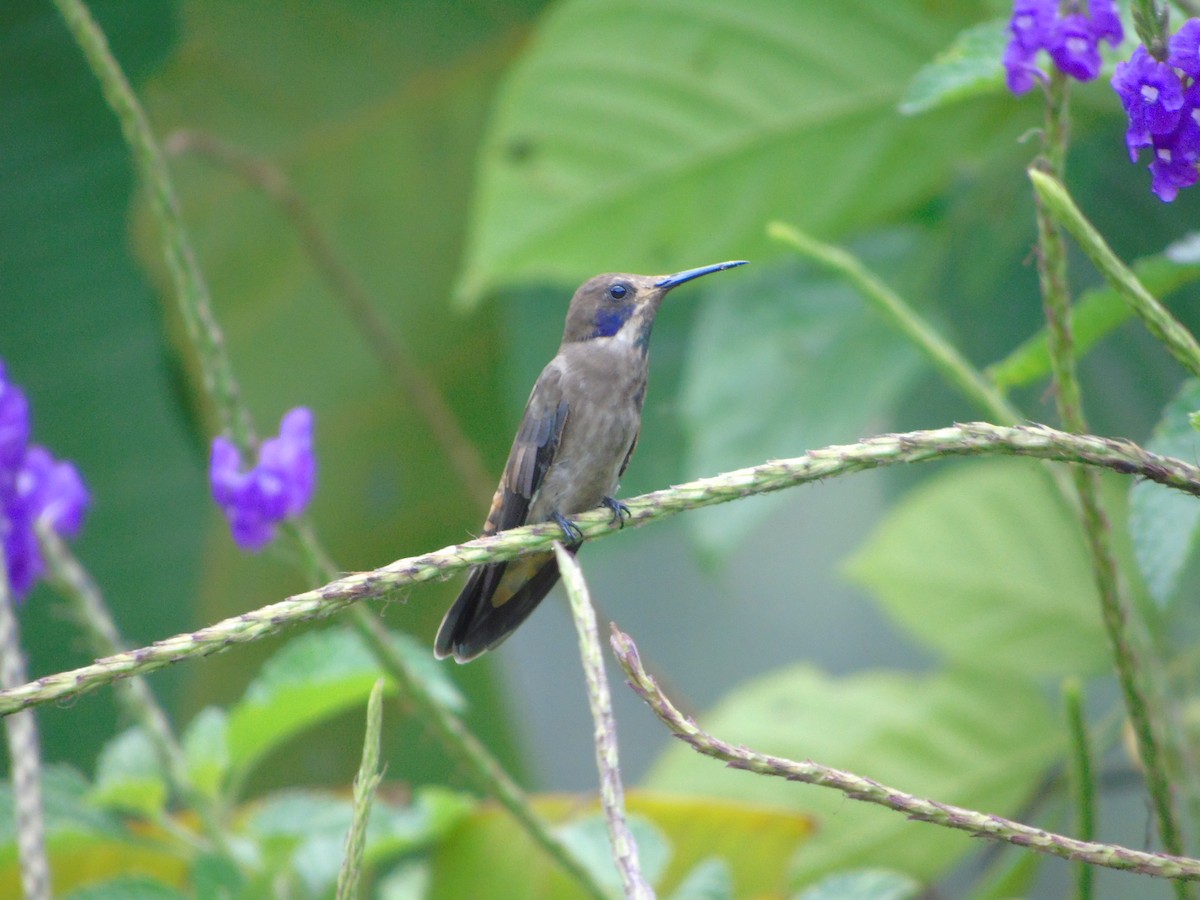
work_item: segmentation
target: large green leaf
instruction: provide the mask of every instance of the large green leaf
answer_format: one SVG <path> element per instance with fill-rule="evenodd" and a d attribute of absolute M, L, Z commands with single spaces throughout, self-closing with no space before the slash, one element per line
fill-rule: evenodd
<path fill-rule="evenodd" d="M 355 631 L 343 626 L 311 632 L 293 640 L 265 664 L 254 681 L 250 684 L 244 697 L 230 708 L 227 731 L 228 752 L 232 766 L 244 774 L 272 750 L 304 731 L 344 710 L 364 704 L 376 679 L 382 675 L 379 665 Z M 395 648 L 426 681 L 426 688 L 442 703 L 452 708 L 462 707 L 462 700 L 442 669 L 435 667 L 427 650 L 405 635 L 392 635 Z"/>
<path fill-rule="evenodd" d="M 1011 131 L 1015 107 L 979 103 L 908 120 L 894 111 L 904 83 L 961 29 L 979 19 L 983 3 L 927 4 L 912 0 L 887 3 L 853 0 L 833 4 L 751 0 L 733 6 L 720 0 L 675 0 L 651 4 L 627 0 L 567 0 L 542 19 L 535 41 L 508 74 L 481 158 L 481 173 L 460 295 L 474 300 L 500 283 L 543 278 L 575 281 L 601 270 L 659 272 L 729 257 L 760 258 L 781 253 L 762 233 L 767 220 L 783 218 L 819 235 L 839 232 L 904 211 L 928 199 L 948 178 L 953 164 Z"/>
<path fill-rule="evenodd" d="M 1012 813 L 1028 796 L 1059 749 L 1054 723 L 1039 689 L 1028 681 L 1001 674 L 963 671 L 923 676 L 879 672 L 836 679 L 799 664 L 767 675 L 733 690 L 700 719 L 702 727 L 723 740 L 784 758 L 807 759 L 854 772 L 917 795 L 1000 814 Z M 884 866 L 924 880 L 941 871 L 973 845 L 967 836 L 909 821 L 894 812 L 847 800 L 841 793 L 729 769 L 679 743 L 662 754 L 646 779 L 647 787 L 768 804 L 816 814 L 821 821 L 814 839 L 803 844 L 792 865 L 796 885 L 805 885 L 825 874 L 853 868 Z"/>
<path fill-rule="evenodd" d="M 1103 671 L 1108 655 L 1090 563 L 1076 516 L 1065 506 L 1052 481 L 1036 464 L 1010 460 L 962 467 L 939 474 L 908 494 L 889 514 L 845 566 L 853 581 L 871 589 L 888 613 L 916 639 L 965 664 L 993 666 L 1014 672 L 1062 675 Z"/>
<path fill-rule="evenodd" d="M 799 455 L 808 449 L 854 441 L 887 421 L 891 405 L 910 385 L 919 368 L 919 355 L 855 290 L 840 279 L 795 261 L 781 261 L 711 286 L 696 322 L 681 402 L 690 450 L 687 471 L 706 476 L 767 459 Z M 720 554 L 731 551 L 784 497 L 779 496 L 688 517 L 688 523 L 705 551 Z M 915 234 L 891 232 L 855 246 L 867 264 L 881 271 L 895 272 L 922 247 Z"/>
<path fill-rule="evenodd" d="M 1180 574 L 1194 547 L 1200 515 L 1200 502 L 1195 497 L 1146 481 L 1136 481 L 1130 489 L 1130 529 L 1135 556 L 1151 597 L 1161 606 L 1166 606 L 1174 594 Z M 1192 379 L 1184 383 L 1178 394 L 1166 409 L 1147 446 L 1153 452 L 1190 461 L 1195 461 L 1200 438 L 1189 417 L 1200 409 L 1200 381 Z"/>
<path fill-rule="evenodd" d="M 918 71 L 908 86 L 900 103 L 900 110 L 908 115 L 926 111 L 968 98 L 1004 90 L 1004 78 L 1001 60 L 1009 35 L 1005 20 L 994 20 L 970 28 L 958 35 L 952 44 L 933 61 Z"/>

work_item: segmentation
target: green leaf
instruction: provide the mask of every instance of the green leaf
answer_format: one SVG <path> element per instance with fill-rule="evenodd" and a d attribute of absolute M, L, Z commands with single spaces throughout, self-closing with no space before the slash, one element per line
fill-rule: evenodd
<path fill-rule="evenodd" d="M 168 794 L 168 788 L 154 746 L 141 727 L 134 727 L 122 732 L 106 743 L 100 752 L 97 762 L 95 784 L 92 794 L 93 801 L 101 806 L 154 818 L 164 810 Z"/>
<path fill-rule="evenodd" d="M 230 709 L 227 735 L 230 758 L 236 770 L 249 770 L 269 752 L 310 727 L 349 708 L 365 704 L 375 680 L 382 674 L 376 661 L 356 633 L 345 627 L 335 627 L 307 633 L 293 640 L 264 664 L 257 678 L 249 685 L 244 697 Z M 392 634 L 393 645 L 409 662 L 438 700 L 453 709 L 461 709 L 462 699 L 442 669 L 435 667 L 427 650 L 405 635 Z"/>
<path fill-rule="evenodd" d="M 686 876 L 674 893 L 670 895 L 671 900 L 733 900 L 733 880 L 728 864 L 720 858 L 711 858 L 699 862 Z"/>
<path fill-rule="evenodd" d="M 107 881 L 76 890 L 65 896 L 65 900 L 183 900 L 190 895 L 155 880 L 143 877 L 127 876 Z"/>
<path fill-rule="evenodd" d="M 1200 504 L 1195 497 L 1144 480 L 1134 482 L 1130 490 L 1130 528 L 1135 558 L 1151 596 L 1160 607 L 1167 606 L 1175 592 L 1180 574 L 1196 543 L 1197 525 L 1200 521 Z M 1188 379 L 1166 409 L 1146 447 L 1153 452 L 1190 461 L 1195 459 L 1200 441 L 1189 417 L 1200 408 L 1200 380 Z"/>
<path fill-rule="evenodd" d="M 782 896 L 786 887 L 789 862 L 798 846 L 809 838 L 813 827 L 808 817 L 770 806 L 670 794 L 630 791 L 627 795 L 627 810 L 633 819 L 652 823 L 672 850 L 669 864 L 655 887 L 663 897 L 673 892 L 698 865 L 717 856 L 730 868 L 736 897 Z M 486 896 L 502 883 L 507 895 L 532 900 L 573 900 L 586 895 L 522 832 L 515 831 L 507 814 L 488 803 L 467 815 L 439 846 L 431 862 L 431 899 Z M 580 798 L 560 795 L 532 797 L 535 810 L 553 824 L 580 815 Z M 612 871 L 611 851 L 598 832 L 594 837 L 594 855 Z"/>
<path fill-rule="evenodd" d="M 248 830 L 274 852 L 285 854 L 290 860 L 291 867 L 313 894 L 320 894 L 332 888 L 336 882 L 343 855 L 345 839 L 353 817 L 351 799 L 320 792 L 296 789 L 272 795 L 259 806 L 248 821 Z M 375 798 L 367 828 L 364 866 L 368 868 L 382 861 L 427 846 L 451 829 L 471 807 L 470 801 L 460 795 L 444 790 L 431 788 L 419 791 L 408 806 L 390 802 L 381 794 Z"/>
<path fill-rule="evenodd" d="M 1109 658 L 1089 559 L 1079 524 L 1039 464 L 1007 460 L 963 467 L 937 474 L 903 497 L 844 567 L 852 581 L 870 589 L 884 608 L 913 638 L 963 664 L 996 667 L 1013 673 L 1056 675 L 1104 671 Z"/>
<path fill-rule="evenodd" d="M 680 401 L 690 449 L 687 471 L 708 475 L 773 458 L 795 456 L 810 448 L 854 441 L 886 419 L 893 403 L 910 385 L 923 364 L 916 351 L 845 281 L 793 259 L 755 268 L 714 285 L 706 295 L 696 323 Z M 732 551 L 782 500 L 781 496 L 734 504 L 688 517 L 687 522 L 704 551 L 720 556 Z M 920 254 L 921 245 L 912 233 L 888 232 L 856 245 L 855 250 L 871 267 L 892 273 Z"/>
<path fill-rule="evenodd" d="M 647 4 L 630 0 L 567 0 L 543 17 L 534 40 L 505 80 L 483 152 L 460 296 L 472 303 L 501 283 L 546 280 L 576 282 L 600 270 L 663 272 L 731 257 L 758 259 L 780 254 L 763 233 L 764 222 L 778 218 L 825 236 L 897 215 L 934 195 L 965 156 L 994 145 L 998 134 L 1010 135 L 1016 105 L 971 104 L 929 117 L 905 120 L 894 112 L 903 84 L 962 28 L 978 20 L 985 4 L 969 2 L 931 6 L 918 0 L 847 0 L 834 4 L 747 0 L 734 6 L 715 0 Z"/>
<path fill-rule="evenodd" d="M 227 777 L 230 764 L 228 742 L 228 715 L 223 708 L 210 706 L 203 709 L 190 722 L 183 736 L 182 743 L 190 780 L 195 788 L 210 798 L 217 798 Z"/>
<path fill-rule="evenodd" d="M 602 814 L 597 813 L 571 822 L 558 829 L 558 835 L 576 858 L 596 877 L 597 881 L 619 894 L 622 890 L 622 881 L 616 868 L 605 820 Z M 670 843 L 654 824 L 641 817 L 630 815 L 627 820 L 628 827 L 637 846 L 641 871 L 647 883 L 653 885 L 662 877 L 672 854 Z"/>
<path fill-rule="evenodd" d="M 42 784 L 47 840 L 55 896 L 64 895 L 77 888 L 136 872 L 168 885 L 181 887 L 186 877 L 187 860 L 171 851 L 167 842 L 148 840 L 145 834 L 132 835 L 118 817 L 92 802 L 92 788 L 82 774 L 70 767 L 52 764 L 44 767 Z M 21 897 L 20 871 L 15 840 L 12 794 L 9 781 L 0 782 L 0 897 Z"/>
<path fill-rule="evenodd" d="M 920 69 L 909 84 L 899 105 L 900 112 L 909 115 L 926 112 L 944 105 L 982 94 L 997 93 L 1004 89 L 1004 76 L 1001 60 L 1009 37 L 1006 20 L 996 20 L 977 25 L 960 33 L 948 49 L 938 55 L 933 62 Z"/>
<path fill-rule="evenodd" d="M 799 664 L 749 682 L 726 695 L 714 709 L 700 717 L 702 727 L 724 741 L 795 760 L 810 759 L 871 778 L 916 795 L 1000 814 L 1012 814 L 1027 798 L 1061 748 L 1055 721 L 1038 686 L 1007 674 L 959 671 L 922 676 L 881 672 L 834 678 Z M 899 870 L 919 879 L 932 878 L 974 847 L 968 836 L 913 822 L 894 812 L 849 800 L 840 792 L 729 769 L 677 743 L 660 756 L 645 781 L 652 789 L 726 798 L 802 811 L 818 816 L 818 831 L 789 861 L 794 883 L 807 884 L 822 876 L 850 868 L 882 866 Z"/>
<path fill-rule="evenodd" d="M 1075 355 L 1080 358 L 1092 347 L 1132 316 L 1129 306 L 1114 289 L 1104 286 L 1084 291 L 1073 309 L 1072 329 Z M 1200 263 L 1182 241 L 1160 254 L 1138 260 L 1131 266 L 1139 279 L 1153 295 L 1161 299 L 1200 278 Z M 1007 389 L 1025 386 L 1049 377 L 1051 373 L 1046 331 L 1044 327 L 1005 357 L 988 368 L 988 374 L 999 387 Z"/>
<path fill-rule="evenodd" d="M 918 882 L 907 876 L 897 872 L 885 870 L 868 870 L 831 875 L 796 896 L 795 900 L 910 900 L 918 896 L 921 888 Z"/>

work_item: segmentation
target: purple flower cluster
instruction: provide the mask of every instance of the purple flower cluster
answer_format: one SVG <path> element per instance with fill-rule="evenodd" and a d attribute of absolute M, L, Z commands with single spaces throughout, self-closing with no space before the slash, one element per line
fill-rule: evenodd
<path fill-rule="evenodd" d="M 1098 47 L 1101 40 L 1106 40 L 1114 47 L 1123 40 L 1123 30 L 1114 0 L 1088 0 L 1086 14 L 1080 11 L 1080 0 L 1071 0 L 1064 14 L 1058 0 L 1015 0 L 1009 27 L 1011 36 L 1003 58 L 1008 88 L 1015 94 L 1022 94 L 1030 90 L 1038 79 L 1047 77 L 1035 64 L 1038 51 L 1045 49 L 1057 68 L 1070 77 L 1083 81 L 1095 79 L 1101 70 L 1101 60 Z"/>
<path fill-rule="evenodd" d="M 24 598 L 44 571 L 44 562 L 38 543 L 34 524 L 42 520 L 64 537 L 73 537 L 80 529 L 90 499 L 77 469 L 69 462 L 55 460 L 43 446 L 28 443 L 31 429 L 29 404 L 21 389 L 7 380 L 2 360 L 0 362 L 0 536 L 9 587 L 16 598 Z"/>
<path fill-rule="evenodd" d="M 309 408 L 299 407 L 286 412 L 282 420 L 279 435 L 264 441 L 259 448 L 256 464 L 247 472 L 241 472 L 241 459 L 237 447 L 227 438 L 220 436 L 213 439 L 210 466 L 210 481 L 213 498 L 225 514 L 235 541 L 244 551 L 258 551 L 274 537 L 276 523 L 301 513 L 311 498 L 315 485 L 316 461 L 312 446 L 313 416 Z"/>
<path fill-rule="evenodd" d="M 1141 148 L 1152 147 L 1153 157 L 1149 167 L 1152 175 L 1152 190 L 1163 202 L 1173 201 L 1181 188 L 1195 184 L 1198 177 L 1196 165 L 1200 160 L 1200 19 L 1189 19 L 1169 41 L 1167 62 L 1158 61 L 1142 46 L 1138 46 L 1128 62 L 1118 63 L 1111 83 L 1121 100 L 1129 120 L 1126 142 L 1132 160 L 1136 162 Z"/>

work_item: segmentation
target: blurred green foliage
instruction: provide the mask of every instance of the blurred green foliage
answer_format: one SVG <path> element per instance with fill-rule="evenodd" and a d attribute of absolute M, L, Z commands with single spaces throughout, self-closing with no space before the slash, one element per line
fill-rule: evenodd
<path fill-rule="evenodd" d="M 745 256 L 755 265 L 665 308 L 655 334 L 654 386 L 628 493 L 894 428 L 930 427 L 979 416 L 845 285 L 800 263 L 765 234 L 773 218 L 848 245 L 978 364 L 991 370 L 1031 420 L 1051 420 L 1025 166 L 1035 150 L 1036 100 L 1005 95 L 992 51 L 1004 2 L 638 2 L 634 0 L 251 4 L 222 0 L 93 5 L 161 138 L 186 128 L 193 148 L 171 159 L 186 217 L 246 399 L 264 434 L 291 405 L 315 409 L 321 473 L 313 520 L 339 566 L 361 570 L 460 539 L 479 525 L 487 499 L 420 413 L 420 400 L 378 351 L 378 338 L 427 376 L 488 472 L 499 472 L 527 389 L 557 342 L 567 295 L 580 279 L 607 269 L 656 272 Z M 141 644 L 275 600 L 304 586 L 285 554 L 239 555 L 207 500 L 204 475 L 212 421 L 163 270 L 157 232 L 135 189 L 119 130 L 51 5 L 18 0 L 0 7 L 0 355 L 34 403 L 36 438 L 79 464 L 96 502 L 78 551 L 103 587 L 129 642 Z M 1092 584 L 1076 521 L 1037 467 L 1009 462 L 887 474 L 881 494 L 896 498 L 846 567 L 912 650 L 910 669 L 840 675 L 755 653 L 756 597 L 729 592 L 745 631 L 707 634 L 683 653 L 746 655 L 741 682 L 680 687 L 723 697 L 702 721 L 724 739 L 862 772 L 935 799 L 1013 815 L 1029 802 L 1052 825 L 1064 806 L 1061 789 L 1038 792 L 1064 752 L 1046 677 L 1093 675 L 1104 725 L 1116 719 Z M 170 852 L 168 789 L 144 737 L 117 716 L 108 692 L 38 714 L 46 748 L 53 865 L 63 887 L 120 875 L 130 897 L 167 888 L 324 896 L 336 875 L 367 692 L 377 673 L 360 645 L 335 623 L 153 676 L 180 729 L 190 775 L 260 855 L 252 879 L 219 858 Z M 816 791 L 727 771 L 677 745 L 661 752 L 629 804 L 661 858 L 661 887 L 682 897 L 877 889 L 907 897 L 911 878 L 939 880 L 970 852 L 968 839 Z M 401 702 L 384 715 L 387 778 L 368 833 L 367 864 L 381 895 L 564 896 L 566 880 L 499 810 L 465 795 L 463 774 Z M 1068 187 L 1109 240 L 1194 328 L 1195 263 L 1163 256 L 1200 210 L 1187 191 L 1169 208 L 1150 196 L 1148 175 L 1127 163 L 1118 104 L 1102 82 L 1077 90 Z M 1083 306 L 1082 386 L 1093 430 L 1144 440 L 1181 381 L 1178 370 L 1105 291 L 1094 289 Z M 1163 612 L 1139 602 L 1159 652 L 1182 648 L 1199 623 L 1184 603 L 1196 515 L 1154 486 L 1135 496 L 1134 550 L 1126 550 L 1123 502 L 1112 504 L 1127 579 L 1141 600 L 1137 556 Z M 523 693 L 493 660 L 424 672 L 511 770 L 534 788 L 559 788 L 530 762 L 536 757 L 524 714 L 570 674 L 543 667 Z M 786 587 L 826 559 L 798 544 L 793 558 L 755 556 L 755 539 L 779 525 L 778 506 L 737 504 L 687 523 L 708 584 L 733 555 L 748 555 Z M 44 588 L 21 612 L 33 675 L 83 663 L 83 644 Z M 381 610 L 405 653 L 417 660 L 457 585 L 431 585 Z M 604 860 L 590 806 L 573 797 L 539 796 L 535 807 Z M 308 224 L 382 319 L 369 335 L 313 250 Z M 1177 403 L 1156 437 L 1177 456 L 1195 453 L 1187 402 Z M 875 664 L 854 654 L 855 620 L 840 620 L 826 640 L 858 670 Z M 683 592 L 644 599 L 698 621 L 705 611 Z M 0 885 L 15 886 L 15 852 L 5 840 Z M 195 149 L 211 138 L 253 167 Z M 270 195 L 283 182 L 303 205 L 302 215 Z M 1095 274 L 1076 264 L 1077 288 L 1096 288 Z M 1004 882 L 1028 886 L 1036 862 Z M 1169 516 L 1170 540 L 1152 530 Z"/>

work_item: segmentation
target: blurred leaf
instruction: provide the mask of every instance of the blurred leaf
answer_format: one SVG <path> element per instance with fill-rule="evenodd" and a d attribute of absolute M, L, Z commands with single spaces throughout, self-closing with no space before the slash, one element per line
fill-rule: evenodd
<path fill-rule="evenodd" d="M 187 877 L 187 861 L 167 848 L 157 833 L 131 833 L 116 816 L 90 803 L 90 785 L 79 772 L 69 767 L 52 764 L 43 768 L 43 804 L 54 896 L 62 896 L 77 888 L 134 872 L 181 889 Z M 19 865 L 15 840 L 11 785 L 6 779 L 0 783 L 0 897 L 21 897 Z"/>
<path fill-rule="evenodd" d="M 856 440 L 885 423 L 892 404 L 911 384 L 922 363 L 916 351 L 845 281 L 794 260 L 754 268 L 714 285 L 706 295 L 694 331 L 681 402 L 690 448 L 688 471 L 709 475 L 772 458 L 795 456 L 807 450 Z M 719 555 L 730 553 L 774 508 L 779 497 L 727 505 L 718 510 L 688 517 L 687 523 L 705 551 Z M 889 232 L 855 246 L 855 252 L 877 271 L 894 272 L 920 253 L 921 243 L 912 233 Z"/>
<path fill-rule="evenodd" d="M 763 234 L 763 223 L 778 218 L 825 236 L 890 218 L 929 199 L 963 158 L 993 145 L 999 133 L 1007 135 L 1016 105 L 973 104 L 913 120 L 894 114 L 903 84 L 962 28 L 978 20 L 986 3 L 927 4 L 912 0 L 881 4 L 860 0 L 831 4 L 798 4 L 781 0 L 749 0 L 732 7 L 717 0 L 649 5 L 631 0 L 569 0 L 543 17 L 534 42 L 507 75 L 482 155 L 467 256 L 457 292 L 472 303 L 499 284 L 544 279 L 576 282 L 600 270 L 663 272 L 727 258 L 760 259 L 781 253 Z"/>
<path fill-rule="evenodd" d="M 672 851 L 669 865 L 656 887 L 664 897 L 677 888 L 694 868 L 718 855 L 730 868 L 735 886 L 734 896 L 782 895 L 787 882 L 788 864 L 798 845 L 809 838 L 811 825 L 807 818 L 784 810 L 736 802 L 634 791 L 627 793 L 627 812 L 651 823 L 664 836 Z M 513 828 L 507 815 L 492 805 L 481 806 L 459 824 L 439 846 L 432 860 L 431 900 L 489 895 L 497 884 L 505 886 L 506 895 L 534 900 L 567 899 L 585 896 L 526 836 Z M 596 809 L 594 802 L 564 795 L 541 795 L 533 798 L 535 809 L 550 822 L 560 822 Z"/>
<path fill-rule="evenodd" d="M 356 633 L 343 626 L 310 632 L 294 639 L 264 664 L 256 679 L 248 687 L 244 698 L 230 708 L 227 734 L 229 755 L 234 767 L 245 773 L 270 751 L 314 725 L 346 709 L 365 704 L 375 680 L 382 675 L 377 662 Z M 453 709 L 461 709 L 463 701 L 443 670 L 432 665 L 430 654 L 408 636 L 392 634 L 395 649 L 412 663 L 412 668 L 427 680 L 426 687 L 438 700 Z M 390 692 L 395 686 L 389 681 Z"/>
<path fill-rule="evenodd" d="M 1073 309 L 1072 326 L 1075 353 L 1079 358 L 1133 315 L 1128 305 L 1114 289 L 1104 286 L 1084 291 Z M 1003 359 L 988 368 L 988 374 L 1000 388 L 1009 389 L 1035 383 L 1051 376 L 1046 332 L 1044 327 Z M 1132 268 L 1147 290 L 1156 297 L 1164 298 L 1180 288 L 1200 279 L 1200 261 L 1182 261 L 1168 249 L 1165 253 L 1136 261 Z"/>
<path fill-rule="evenodd" d="M 65 900 L 183 900 L 190 895 L 184 893 L 179 890 L 152 879 L 141 877 L 122 877 L 75 890 L 66 896 Z"/>
<path fill-rule="evenodd" d="M 95 784 L 91 797 L 92 801 L 104 807 L 127 812 L 138 813 L 152 820 L 164 810 L 168 794 L 168 788 L 154 747 L 142 727 L 133 727 L 115 736 L 101 748 L 97 762 Z"/>
<path fill-rule="evenodd" d="M 189 724 L 183 736 L 183 748 L 190 778 L 194 787 L 210 798 L 217 798 L 227 777 L 230 764 L 228 741 L 228 715 L 224 709 L 217 707 L 206 707 L 197 714 Z"/>
<path fill-rule="evenodd" d="M 622 880 L 616 868 L 606 823 L 602 814 L 598 812 L 570 822 L 558 829 L 558 835 L 576 858 L 596 877 L 599 882 L 618 894 L 622 892 Z M 632 837 L 637 846 L 641 871 L 647 883 L 654 886 L 661 877 L 672 855 L 672 849 L 665 837 L 652 823 L 638 816 L 629 815 L 627 822 Z"/>
<path fill-rule="evenodd" d="M 1027 798 L 1061 748 L 1055 721 L 1038 686 L 1007 674 L 959 671 L 922 676 L 881 672 L 834 679 L 806 666 L 793 666 L 744 684 L 725 696 L 715 708 L 701 717 L 701 726 L 722 740 L 795 760 L 813 759 L 924 797 L 1000 814 L 1011 813 Z M 850 868 L 879 866 L 899 869 L 920 880 L 934 877 L 974 846 L 968 836 L 910 821 L 894 812 L 850 801 L 840 792 L 729 769 L 679 743 L 662 754 L 644 782 L 649 788 L 774 805 L 824 817 L 816 833 L 790 861 L 791 884 L 808 884 L 825 875 Z M 741 883 L 735 895 L 747 895 Z"/>
<path fill-rule="evenodd" d="M 1001 62 L 1009 36 L 1006 20 L 997 20 L 976 25 L 960 33 L 946 50 L 938 55 L 933 62 L 920 69 L 909 83 L 899 105 L 900 112 L 907 115 L 921 113 L 975 96 L 999 92 L 1005 89 L 1003 68 Z"/>
<path fill-rule="evenodd" d="M 870 870 L 831 875 L 797 895 L 795 900 L 911 900 L 919 895 L 920 885 L 910 877 L 897 872 L 882 870 Z"/>
<path fill-rule="evenodd" d="M 1178 583 L 1179 576 L 1194 547 L 1200 515 L 1200 505 L 1195 497 L 1143 480 L 1136 480 L 1130 489 L 1130 530 L 1136 560 L 1151 596 L 1161 608 L 1170 602 Z M 1200 436 L 1190 422 L 1190 415 L 1200 409 L 1200 381 L 1191 378 L 1183 384 L 1177 396 L 1167 407 L 1146 448 L 1156 453 L 1189 461 L 1196 460 Z"/>
<path fill-rule="evenodd" d="M 896 505 L 844 567 L 851 580 L 871 590 L 886 611 L 916 639 L 962 664 L 994 667 L 1013 673 L 1059 675 L 1100 672 L 1108 666 L 1108 645 L 1104 635 L 1090 562 L 1077 518 L 1064 505 L 1052 482 L 1037 465 L 1008 460 L 976 464 L 939 473 L 910 492 Z"/>
<path fill-rule="evenodd" d="M 274 795 L 257 805 L 248 822 L 248 830 L 267 845 L 272 853 L 287 853 L 293 869 L 310 892 L 317 896 L 331 889 L 336 882 L 353 813 L 351 798 L 313 791 L 294 790 Z M 470 801 L 461 795 L 438 789 L 420 790 L 409 805 L 387 800 L 385 788 L 375 799 L 368 824 L 364 862 L 366 867 L 428 845 L 449 830 L 471 807 Z"/>
<path fill-rule="evenodd" d="M 671 900 L 733 900 L 733 881 L 729 866 L 723 859 L 711 858 L 700 862 L 687 874 L 674 893 L 670 896 Z"/>

